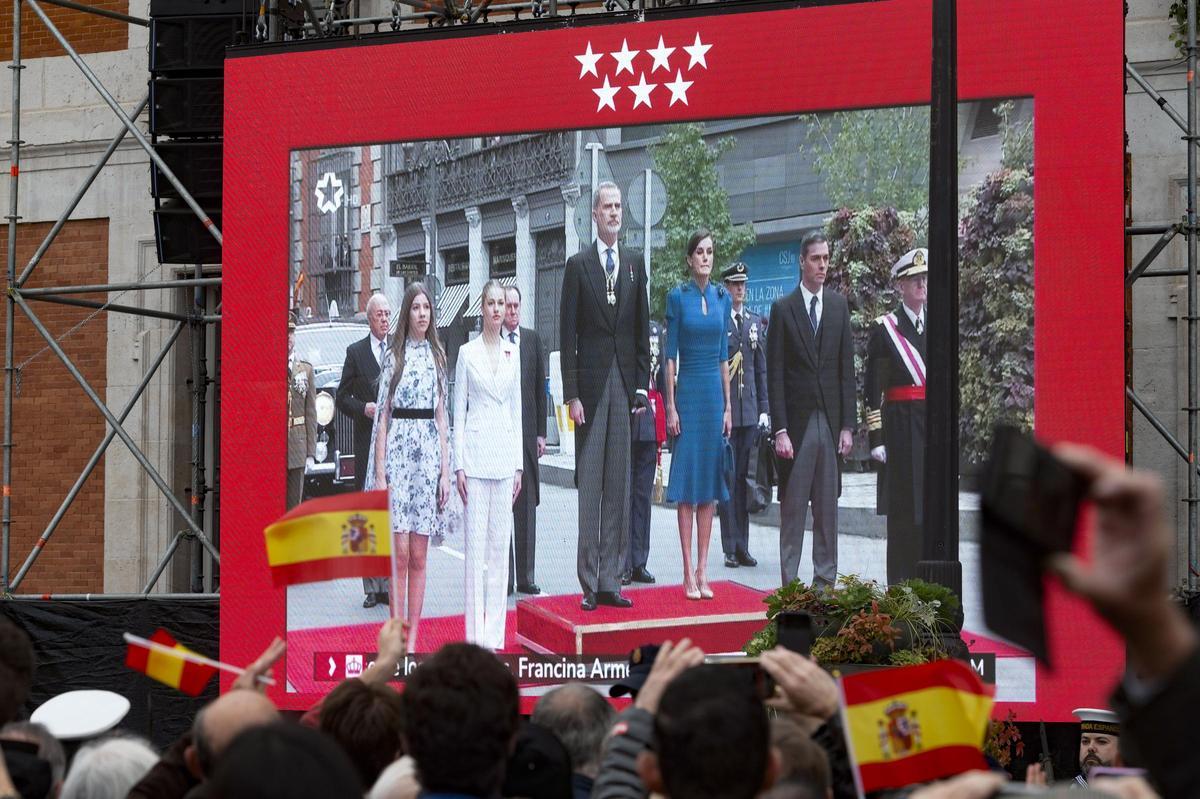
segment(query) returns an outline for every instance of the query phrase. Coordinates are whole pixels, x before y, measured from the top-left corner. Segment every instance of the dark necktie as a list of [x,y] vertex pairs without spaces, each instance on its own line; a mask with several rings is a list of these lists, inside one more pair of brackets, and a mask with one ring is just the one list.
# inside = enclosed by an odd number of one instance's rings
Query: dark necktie
[[813,333],[816,334],[818,330],[817,308],[818,302],[818,297],[814,295],[810,303],[809,315]]
[[509,338],[511,343],[516,344],[516,335],[517,337],[516,331],[512,331],[511,333],[510,331]]
[[606,251],[606,262],[605,269],[607,278],[611,281],[614,275],[616,267],[613,256],[613,250],[609,247]]
[[917,335],[923,335],[924,329],[923,321],[921,316],[917,316],[915,324]]
[[742,317],[741,313],[735,313],[735,325],[740,333],[742,326]]
[[380,367],[383,367],[386,356],[386,342],[381,340],[379,347],[379,358],[378,358]]

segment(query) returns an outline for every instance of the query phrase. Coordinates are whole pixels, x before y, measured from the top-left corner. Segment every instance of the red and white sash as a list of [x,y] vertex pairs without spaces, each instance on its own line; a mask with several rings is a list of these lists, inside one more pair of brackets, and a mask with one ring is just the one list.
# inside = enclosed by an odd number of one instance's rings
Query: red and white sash
[[906,338],[899,332],[897,320],[894,313],[890,313],[876,319],[887,332],[902,361],[910,373],[915,385],[924,387],[926,383],[925,372],[925,365],[919,352],[913,348]]

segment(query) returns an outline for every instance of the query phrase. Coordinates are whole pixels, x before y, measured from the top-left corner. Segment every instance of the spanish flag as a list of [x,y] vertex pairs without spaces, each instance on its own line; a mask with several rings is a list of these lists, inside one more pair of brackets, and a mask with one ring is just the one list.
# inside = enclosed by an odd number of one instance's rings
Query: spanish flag
[[164,629],[159,628],[148,640],[127,635],[128,646],[126,662],[127,666],[165,684],[178,689],[191,696],[198,696],[218,669],[208,664],[207,660],[181,645]]
[[956,660],[942,660],[910,667],[876,670],[841,678],[843,722],[859,794],[920,783],[987,766],[981,750],[993,702],[992,692],[968,665]]
[[391,540],[387,490],[348,493],[314,499],[301,503],[265,529],[267,555],[274,584],[278,587],[302,583],[350,577],[387,577],[391,574],[390,549]]

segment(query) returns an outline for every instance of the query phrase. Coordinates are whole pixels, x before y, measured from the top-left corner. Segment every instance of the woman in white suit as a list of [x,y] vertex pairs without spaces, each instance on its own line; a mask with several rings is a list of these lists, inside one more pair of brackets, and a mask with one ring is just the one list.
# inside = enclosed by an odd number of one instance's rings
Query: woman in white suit
[[507,605],[508,552],[513,520],[512,505],[520,491],[522,474],[520,357],[515,345],[500,336],[505,310],[505,288],[497,281],[489,281],[484,287],[481,300],[482,334],[459,348],[455,374],[454,401],[454,447],[457,487],[465,507],[465,629],[467,641],[497,652],[504,646]]

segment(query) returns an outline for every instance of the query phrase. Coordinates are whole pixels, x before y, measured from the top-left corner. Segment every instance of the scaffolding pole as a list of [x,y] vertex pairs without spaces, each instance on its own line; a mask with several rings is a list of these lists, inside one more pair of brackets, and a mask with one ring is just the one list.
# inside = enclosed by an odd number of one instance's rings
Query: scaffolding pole
[[0,557],[0,595],[7,594],[9,589],[11,532],[11,498],[12,408],[15,386],[14,363],[14,331],[15,299],[10,290],[14,286],[16,264],[16,243],[18,223],[18,181],[20,161],[20,79],[23,66],[21,62],[21,0],[13,0],[12,64],[12,112],[10,146],[10,202],[9,206],[6,274],[9,288],[6,298],[5,389],[2,470],[2,499],[0,503],[2,537]]
[[[1200,484],[1200,465],[1197,461],[1197,452],[1200,448],[1200,407],[1197,329],[1200,292],[1198,281],[1200,234],[1197,224],[1197,143],[1200,139],[1195,73],[1197,64],[1197,0],[1186,0],[1186,114],[1182,115],[1127,61],[1125,72],[1182,132],[1187,153],[1186,190],[1186,213],[1182,224],[1156,225],[1130,225],[1125,228],[1126,236],[1159,235],[1158,239],[1141,259],[1126,275],[1126,285],[1131,286],[1139,279],[1159,277],[1186,277],[1186,360],[1187,401],[1183,409],[1187,417],[1187,442],[1179,442],[1170,429],[1138,396],[1132,384],[1132,373],[1126,389],[1127,399],[1143,416],[1163,439],[1187,464],[1187,493],[1184,501],[1187,505],[1187,589],[1194,592],[1197,588],[1197,535],[1200,524],[1200,498],[1196,495]],[[1149,268],[1174,237],[1180,234],[1186,238],[1186,269],[1153,269]]]

